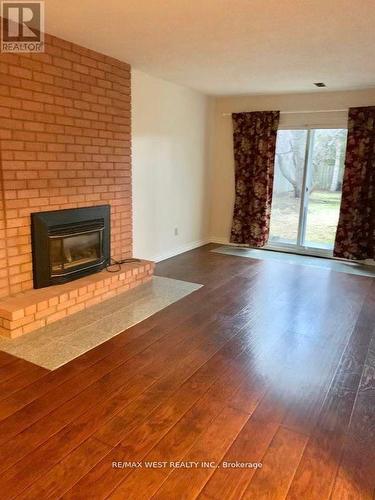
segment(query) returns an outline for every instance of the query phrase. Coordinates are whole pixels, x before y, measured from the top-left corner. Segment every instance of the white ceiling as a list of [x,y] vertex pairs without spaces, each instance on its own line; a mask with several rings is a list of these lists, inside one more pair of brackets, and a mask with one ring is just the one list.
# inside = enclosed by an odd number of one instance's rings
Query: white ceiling
[[311,91],[313,82],[325,82],[330,90],[342,90],[375,87],[375,0],[105,0],[46,0],[46,31],[60,37],[128,62],[136,68],[151,74],[214,95]]

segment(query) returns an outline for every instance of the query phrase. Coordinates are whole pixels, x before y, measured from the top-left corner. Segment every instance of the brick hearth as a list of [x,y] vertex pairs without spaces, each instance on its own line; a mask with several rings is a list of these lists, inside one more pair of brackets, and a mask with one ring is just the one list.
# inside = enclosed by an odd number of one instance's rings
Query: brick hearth
[[153,274],[154,264],[148,261],[142,261],[138,263],[124,264],[121,270],[111,273],[104,271],[65,284],[29,291],[0,301],[0,334],[12,338],[31,332],[53,322],[92,306],[144,283],[151,279]]

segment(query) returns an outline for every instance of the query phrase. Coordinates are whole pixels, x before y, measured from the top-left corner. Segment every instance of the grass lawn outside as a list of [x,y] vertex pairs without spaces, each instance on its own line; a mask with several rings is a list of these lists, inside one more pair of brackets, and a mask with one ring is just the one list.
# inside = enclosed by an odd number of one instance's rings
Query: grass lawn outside
[[[307,215],[305,245],[307,246],[325,248],[332,248],[333,246],[338,221],[341,198],[341,192],[319,191],[313,191],[310,195]],[[271,216],[270,243],[275,242],[285,242],[296,243],[298,229],[299,215],[301,199],[295,198],[293,193],[274,193]]]

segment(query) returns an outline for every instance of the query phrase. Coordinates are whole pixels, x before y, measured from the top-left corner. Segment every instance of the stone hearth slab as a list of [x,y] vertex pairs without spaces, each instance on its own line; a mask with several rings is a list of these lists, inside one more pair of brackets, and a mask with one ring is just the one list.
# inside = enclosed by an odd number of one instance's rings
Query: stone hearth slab
[[38,289],[31,290],[0,300],[0,335],[4,337],[15,338],[38,329],[104,301],[144,283],[151,279],[154,271],[154,262],[142,260],[141,261],[122,265],[120,270],[114,272],[102,271],[65,284]]
[[64,319],[56,322],[34,332],[15,339],[0,338],[0,349],[8,353],[48,369],[53,370],[63,365],[113,337],[193,292],[199,289],[203,285],[155,276],[150,281],[130,291],[119,294],[113,298]]

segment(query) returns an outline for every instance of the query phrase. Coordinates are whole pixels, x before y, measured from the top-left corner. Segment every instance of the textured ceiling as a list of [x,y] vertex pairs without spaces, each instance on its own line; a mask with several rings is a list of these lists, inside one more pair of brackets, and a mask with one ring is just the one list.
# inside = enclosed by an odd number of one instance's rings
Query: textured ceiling
[[50,33],[128,62],[138,69],[171,81],[211,94],[221,95],[234,94],[296,92],[313,90],[313,82],[325,82],[329,90],[357,89],[375,86],[375,0],[139,0],[46,0],[46,31]]

